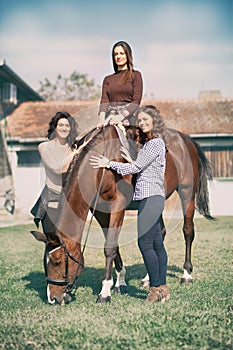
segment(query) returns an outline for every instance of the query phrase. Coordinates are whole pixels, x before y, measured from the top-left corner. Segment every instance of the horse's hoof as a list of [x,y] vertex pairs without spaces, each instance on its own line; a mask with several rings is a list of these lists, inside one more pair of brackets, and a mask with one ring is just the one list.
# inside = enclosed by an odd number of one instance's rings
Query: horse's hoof
[[150,284],[149,280],[148,280],[143,281],[142,279],[141,283],[141,287],[143,288],[147,288],[151,285]]
[[100,295],[99,295],[96,301],[96,303],[109,303],[111,300],[111,296],[103,297]]
[[191,279],[184,278],[182,277],[180,281],[180,284],[192,284],[193,282],[193,280]]
[[114,288],[114,292],[118,294],[124,295],[127,294],[127,286],[125,285],[121,285],[123,286],[116,287]]

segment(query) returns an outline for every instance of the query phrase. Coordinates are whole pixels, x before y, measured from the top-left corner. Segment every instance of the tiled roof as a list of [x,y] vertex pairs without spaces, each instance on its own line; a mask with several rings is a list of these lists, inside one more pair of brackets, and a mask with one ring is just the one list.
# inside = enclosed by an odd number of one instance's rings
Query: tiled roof
[[54,115],[59,111],[65,111],[70,113],[77,120],[79,132],[82,132],[95,126],[97,121],[98,105],[96,101],[83,101],[79,102],[75,101],[52,101],[48,102],[26,102],[20,105],[11,115],[7,117],[7,135],[12,139],[22,138],[24,139],[43,138],[46,136],[49,122]]
[[167,126],[174,128],[189,134],[209,134],[220,133],[233,134],[233,98],[231,99],[208,100],[200,99],[178,100],[158,100],[146,101],[146,104],[155,104],[160,110],[166,121]]
[[[233,134],[233,98],[227,99],[222,99],[215,100],[194,99],[184,100],[144,100],[142,104],[146,105],[150,104],[155,105],[159,108],[166,122],[167,126],[174,128],[189,134],[213,134],[217,133],[226,134]],[[49,102],[26,102],[20,105],[11,115],[7,117],[7,133],[10,138],[14,139],[21,138],[25,139],[38,138],[43,138],[46,134],[48,128],[48,124],[51,118],[55,115],[57,111],[67,111],[77,119],[79,132],[84,132],[95,126],[97,121],[98,105],[99,101],[51,101]]]

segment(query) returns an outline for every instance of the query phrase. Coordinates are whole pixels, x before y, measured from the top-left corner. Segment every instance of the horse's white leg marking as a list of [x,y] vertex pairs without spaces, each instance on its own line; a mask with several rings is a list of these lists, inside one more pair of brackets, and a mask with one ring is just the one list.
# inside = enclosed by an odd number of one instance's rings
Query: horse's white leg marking
[[146,282],[149,281],[149,275],[147,273],[144,278],[143,277],[142,282]]
[[149,286],[150,284],[149,276],[147,273],[146,275],[141,281],[141,286],[145,288]]
[[184,272],[182,276],[182,279],[188,280],[192,280],[192,278],[191,274],[188,273],[186,269],[184,269]]
[[117,277],[115,285],[116,288],[119,288],[121,286],[127,286],[126,282],[125,281],[126,270],[124,266],[123,266],[121,271],[119,272],[116,271],[116,275]]
[[111,293],[110,291],[113,285],[113,279],[109,280],[103,280],[102,285],[102,289],[99,295],[100,295],[104,298],[109,297],[111,297]]

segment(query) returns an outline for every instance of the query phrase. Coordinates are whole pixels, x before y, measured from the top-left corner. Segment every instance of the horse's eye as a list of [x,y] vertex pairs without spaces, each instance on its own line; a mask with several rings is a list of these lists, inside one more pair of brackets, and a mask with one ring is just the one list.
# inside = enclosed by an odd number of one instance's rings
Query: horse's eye
[[60,265],[61,263],[61,252],[59,251],[55,252],[54,252],[50,255],[50,259],[51,263],[55,265],[56,266]]
[[54,265],[57,266],[61,264],[61,259],[57,259],[51,256],[50,258],[50,262]]

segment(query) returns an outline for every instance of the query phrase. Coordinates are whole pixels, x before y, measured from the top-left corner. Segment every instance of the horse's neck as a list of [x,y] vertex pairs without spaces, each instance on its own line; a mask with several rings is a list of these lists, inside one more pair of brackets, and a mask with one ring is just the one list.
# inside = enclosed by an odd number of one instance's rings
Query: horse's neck
[[[66,197],[64,197],[64,201],[62,206],[60,218],[60,230],[74,239],[81,239],[87,217],[89,210],[93,205],[94,200],[99,188],[98,188],[101,177],[101,170],[92,168],[89,163],[89,157],[88,153],[92,154],[96,153],[96,155],[103,154],[107,151],[107,156],[118,149],[118,158],[120,154],[120,147],[118,142],[116,145],[116,138],[119,142],[115,128],[109,126],[104,133],[104,143],[103,140],[103,135],[100,134],[99,141],[98,143],[98,134],[95,141],[92,146],[91,139],[89,142],[90,151],[82,150],[76,161],[77,163],[72,165],[72,169],[70,169],[70,174],[67,175],[65,187],[66,187]],[[94,153],[90,152],[95,149]],[[110,143],[111,139],[113,142]]]
[[64,235],[78,242],[81,242],[83,232],[86,220],[88,215],[91,199],[87,197],[85,189],[81,192],[79,191],[79,187],[71,181],[72,182],[65,184],[69,187],[70,185],[69,191],[63,198],[59,216],[58,227],[59,231]]

